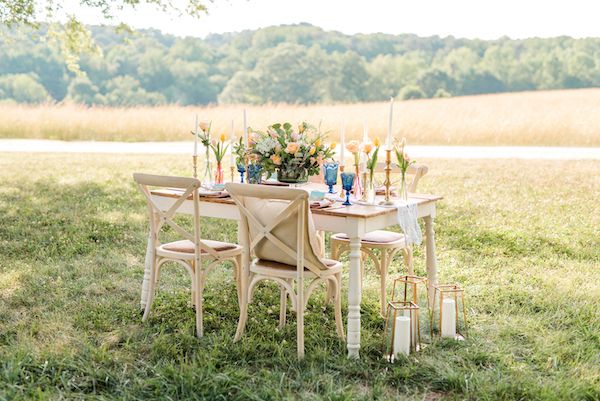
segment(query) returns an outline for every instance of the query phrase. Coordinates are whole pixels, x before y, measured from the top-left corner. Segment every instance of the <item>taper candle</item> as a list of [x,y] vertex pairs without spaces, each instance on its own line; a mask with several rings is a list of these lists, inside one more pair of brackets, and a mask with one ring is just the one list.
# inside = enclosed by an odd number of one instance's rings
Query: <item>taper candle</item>
[[340,132],[340,147],[341,145],[340,152],[340,166],[344,167],[345,163],[345,121],[341,123]]
[[230,165],[233,166],[235,165],[234,155],[234,151],[233,147],[235,142],[234,121],[235,120],[231,120],[231,127],[230,138],[231,136],[230,143]]
[[247,124],[246,109],[244,109],[243,112],[243,129],[244,145],[247,150],[248,147],[248,135]]
[[193,155],[196,156],[197,156],[198,144],[198,126],[199,124],[198,119],[198,115],[196,114],[195,120],[194,147]]
[[388,134],[386,144],[387,148],[390,149],[392,148],[392,135],[393,115],[393,109],[394,101],[393,96],[390,100],[389,122],[388,129]]

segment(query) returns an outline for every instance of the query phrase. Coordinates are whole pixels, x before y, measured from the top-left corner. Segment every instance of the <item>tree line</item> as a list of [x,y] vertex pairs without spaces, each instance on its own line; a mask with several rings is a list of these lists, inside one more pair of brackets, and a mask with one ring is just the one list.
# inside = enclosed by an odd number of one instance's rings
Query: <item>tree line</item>
[[71,72],[59,42],[52,41],[44,26],[34,30],[30,28],[4,28],[0,33],[0,101],[29,103],[70,101],[90,105],[126,106],[177,103],[182,105],[220,103],[316,103],[378,101],[392,96],[407,99],[439,97],[545,89],[578,88],[600,86],[600,38],[574,39],[570,37],[484,40],[431,36],[372,34],[345,35],[306,24],[298,24],[243,31],[238,33],[212,34],[203,39],[168,35],[156,30],[121,32],[106,26],[89,26],[98,49],[83,56],[79,62],[80,74]]

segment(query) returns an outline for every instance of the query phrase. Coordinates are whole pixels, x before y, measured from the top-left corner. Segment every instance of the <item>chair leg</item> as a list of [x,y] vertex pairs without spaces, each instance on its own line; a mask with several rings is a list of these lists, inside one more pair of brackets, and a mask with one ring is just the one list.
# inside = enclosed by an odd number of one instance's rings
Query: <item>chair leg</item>
[[234,266],[234,277],[236,285],[237,296],[238,300],[238,305],[241,305],[241,273],[242,259],[241,255],[239,255],[235,257]]
[[403,249],[404,259],[406,267],[407,265],[408,274],[410,275],[414,275],[413,256],[412,248],[413,247],[409,246],[408,247]]
[[388,258],[388,252],[386,249],[382,249],[380,255],[380,293],[381,311],[381,315],[385,316],[387,308],[387,301],[386,297],[387,291],[387,277],[389,268],[390,258]]
[[286,322],[287,304],[287,291],[285,287],[281,286],[280,287],[280,304],[279,329],[280,329],[284,327]]
[[338,255],[339,244],[336,240],[332,239],[331,239],[330,243],[331,251],[331,259],[337,260],[339,253]]
[[345,339],[345,335],[344,330],[342,317],[341,302],[341,272],[340,274],[336,274],[335,279],[336,280],[335,287],[336,291],[335,298],[334,314],[335,318],[337,335],[342,339]]
[[156,276],[158,268],[158,264],[156,258],[155,258],[152,269],[151,274],[146,302],[144,313],[142,318],[142,322],[146,321],[149,315],[154,299],[156,283]]
[[305,355],[304,338],[304,303],[299,295],[301,290],[304,292],[304,288],[300,288],[298,287],[296,291],[297,292],[296,299],[296,306],[297,310],[296,314],[297,322],[297,345],[298,359],[303,359]]
[[[244,333],[248,315],[248,303],[249,293],[248,295],[249,284],[252,280],[252,273],[246,279],[246,284],[240,286],[241,289],[240,294],[240,316],[234,340],[235,343],[240,340]],[[241,284],[244,280],[240,280]]]
[[196,333],[198,338],[201,338],[203,335],[203,290],[205,282],[205,275],[202,269],[196,268],[194,274],[196,290],[195,293],[195,300],[194,304],[196,308]]

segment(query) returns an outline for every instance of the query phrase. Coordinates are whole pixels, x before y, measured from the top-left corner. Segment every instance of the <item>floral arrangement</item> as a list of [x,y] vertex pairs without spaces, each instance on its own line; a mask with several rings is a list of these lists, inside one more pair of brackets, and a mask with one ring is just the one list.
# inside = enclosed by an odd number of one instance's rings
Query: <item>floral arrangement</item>
[[321,165],[323,161],[332,157],[334,153],[334,145],[328,147],[323,144],[325,137],[320,131],[313,126],[305,122],[300,123],[295,130],[290,122],[272,124],[264,131],[253,131],[249,142],[249,158],[255,163],[260,164],[269,177],[276,172],[279,181],[286,182],[305,182],[309,176],[320,174]]
[[369,179],[371,183],[373,183],[374,175],[377,165],[378,158],[378,154],[381,144],[381,143],[378,137],[376,137],[373,143],[367,143],[363,144],[363,151],[366,157],[366,166],[369,171]]
[[352,140],[346,145],[346,149],[353,155],[354,159],[354,165],[357,167],[359,165],[360,159],[360,143],[356,140]]
[[398,167],[400,168],[403,178],[404,178],[409,167],[411,165],[415,163],[415,161],[412,161],[409,156],[405,149],[406,145],[406,140],[407,139],[403,138],[399,147],[395,145],[394,150],[396,155]]

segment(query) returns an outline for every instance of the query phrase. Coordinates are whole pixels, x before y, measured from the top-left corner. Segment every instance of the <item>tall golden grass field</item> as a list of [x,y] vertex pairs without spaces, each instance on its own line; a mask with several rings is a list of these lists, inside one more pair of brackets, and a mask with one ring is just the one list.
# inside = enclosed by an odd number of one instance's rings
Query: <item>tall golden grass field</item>
[[[232,120],[237,135],[242,135],[242,111],[246,108],[248,125],[259,130],[272,123],[287,121],[294,123],[306,121],[316,125],[321,124],[323,130],[329,131],[330,140],[338,140],[341,125],[346,124],[346,138],[362,138],[365,123],[371,137],[378,136],[382,139],[387,135],[389,106],[387,102],[322,105],[294,105],[272,104],[258,106],[246,105],[225,105],[198,107],[168,106],[122,108],[92,107],[70,104],[20,105],[0,102],[0,138],[24,138],[109,141],[190,141],[196,113],[203,120],[212,120],[214,133],[230,135]],[[396,137],[406,137],[409,143],[427,145],[529,145],[552,146],[600,146],[600,89],[579,89],[498,94],[436,99],[398,101],[394,103],[393,132]]]

